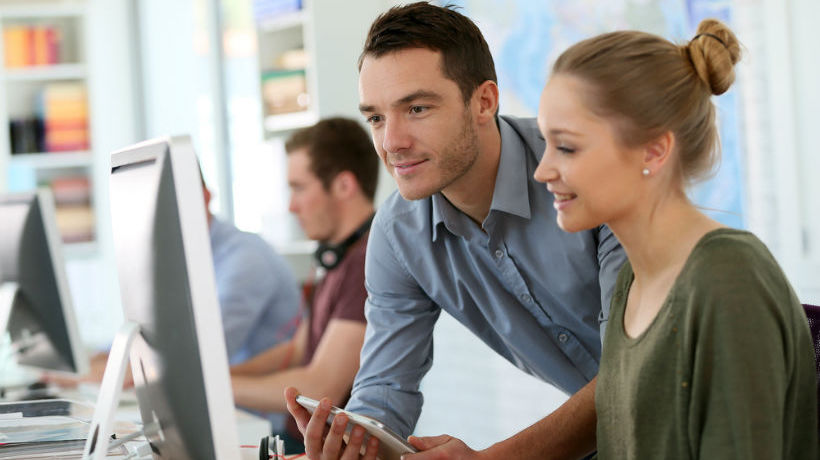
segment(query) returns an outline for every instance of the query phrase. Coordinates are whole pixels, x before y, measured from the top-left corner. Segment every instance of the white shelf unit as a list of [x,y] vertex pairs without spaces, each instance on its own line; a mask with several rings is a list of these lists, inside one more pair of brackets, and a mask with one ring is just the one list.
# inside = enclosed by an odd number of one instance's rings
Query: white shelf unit
[[271,17],[257,18],[257,33],[261,91],[263,114],[263,127],[266,137],[272,136],[311,125],[318,120],[318,103],[313,68],[309,61],[312,53],[308,48],[311,16],[308,8],[284,13]]
[[[296,220],[288,211],[288,195],[284,142],[295,130],[313,125],[323,117],[342,116],[360,120],[358,109],[358,77],[357,60],[372,19],[392,5],[392,1],[341,2],[334,0],[302,0],[302,9],[266,17],[254,17],[254,24],[257,43],[257,75],[249,76],[258,82],[263,144],[257,148],[233,148],[234,217],[239,228],[260,233],[287,259],[298,278],[305,279],[317,244],[307,240]],[[304,91],[303,101],[307,101],[306,109],[273,113],[264,78],[286,78],[300,76],[304,79],[298,87]],[[293,82],[282,81],[281,88],[293,97]]]
[[15,154],[10,157],[10,164],[35,169],[48,169],[52,168],[56,169],[71,168],[91,168],[93,164],[93,157],[91,151],[74,151],[76,152],[46,153],[35,153]]
[[78,80],[85,79],[86,75],[86,66],[81,63],[58,63],[50,65],[43,65],[20,68],[4,68],[4,80],[7,82],[27,82],[66,80]]
[[319,118],[315,111],[310,109],[303,111],[272,115],[266,115],[263,124],[265,131],[268,135],[273,135],[309,126],[317,122]]
[[[334,115],[340,115],[358,118],[358,77],[357,60],[372,19],[394,4],[390,1],[342,2],[331,0],[303,0],[301,10],[287,13],[268,18],[256,18],[259,65],[261,74],[272,71],[303,71],[308,102],[306,110],[272,115],[264,108],[263,125],[267,136],[285,136],[295,129],[312,125],[321,118]],[[294,50],[304,50],[304,56],[290,60],[291,66],[281,66],[282,56]]]
[[259,19],[258,29],[264,33],[273,33],[293,28],[299,28],[304,25],[306,16],[304,9],[284,13],[271,17]]
[[[0,192],[14,192],[49,183],[55,179],[87,180],[88,206],[74,204],[71,212],[59,211],[58,222],[65,232],[73,224],[74,241],[66,245],[68,254],[86,257],[96,250],[96,232],[99,227],[94,211],[95,198],[93,142],[91,128],[89,72],[87,66],[87,4],[79,1],[29,2],[21,1],[0,3],[0,43],[0,100],[0,164]],[[12,120],[32,119],[42,110],[39,95],[48,88],[67,83],[79,88],[71,97],[84,98],[85,116],[66,108],[74,119],[70,122],[86,125],[86,141],[87,147],[77,151],[66,144],[59,147],[53,145],[53,151],[45,151],[43,139],[46,121],[41,119],[40,134],[34,134],[35,142],[28,142],[23,152],[14,152],[10,127]],[[93,227],[90,233],[77,237],[78,219],[87,227]],[[44,45],[41,37],[35,38],[43,29],[51,33],[49,45]],[[27,53],[28,62],[20,62],[20,53]],[[30,124],[26,129],[27,136],[31,131]],[[21,43],[32,51],[23,50]],[[40,56],[34,61],[36,52]],[[21,35],[26,41],[20,42]]]

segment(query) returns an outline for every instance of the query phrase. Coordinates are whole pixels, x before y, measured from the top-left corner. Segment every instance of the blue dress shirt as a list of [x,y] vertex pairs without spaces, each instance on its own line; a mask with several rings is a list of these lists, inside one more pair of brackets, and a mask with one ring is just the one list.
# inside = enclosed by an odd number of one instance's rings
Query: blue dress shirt
[[229,224],[213,218],[210,227],[210,235],[216,284],[230,365],[240,363],[290,337],[298,324],[298,312],[300,297],[296,281],[284,259],[274,252],[273,248],[258,235],[241,231]]
[[427,199],[406,201],[396,192],[379,208],[371,229],[365,269],[368,294],[365,310],[368,322],[359,371],[347,409],[379,419],[404,437],[411,433],[420,414],[423,398],[418,388],[421,380],[433,363],[433,327],[442,309],[449,313],[515,366],[572,394],[596,376],[601,352],[601,332],[605,326],[612,289],[625,256],[618,241],[606,226],[575,233],[563,232],[557,225],[552,194],[532,177],[546,145],[533,119],[499,118],[501,153],[490,211],[481,228],[438,193]]

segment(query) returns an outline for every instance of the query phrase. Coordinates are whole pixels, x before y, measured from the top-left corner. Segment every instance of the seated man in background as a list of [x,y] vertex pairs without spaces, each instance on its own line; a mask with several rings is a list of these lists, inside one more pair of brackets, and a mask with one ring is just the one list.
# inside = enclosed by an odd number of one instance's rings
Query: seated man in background
[[[378,158],[368,134],[356,121],[340,118],[330,118],[295,133],[286,143],[288,158],[288,182],[291,190],[290,211],[295,214],[308,238],[319,241],[315,259],[324,275],[313,287],[308,284],[304,301],[306,313],[294,336],[290,341],[274,347],[243,364],[231,368],[233,391],[237,405],[261,411],[288,411],[283,394],[286,386],[297,386],[305,395],[316,397],[327,395],[342,404],[348,399],[359,364],[359,355],[365,332],[364,304],[367,294],[364,283],[364,262],[370,223],[374,214],[374,199],[378,177]],[[301,436],[294,423],[290,423],[285,437],[288,453],[298,453]]]
[[211,195],[203,180],[203,190],[206,207],[217,291],[222,315],[222,321],[230,365],[242,363],[273,346],[290,338],[298,323],[299,292],[297,283],[286,261],[266,242],[259,235],[241,231],[232,225],[213,216],[209,209]]
[[[299,290],[296,282],[285,260],[274,251],[272,247],[256,234],[241,231],[232,225],[213,216],[209,209],[211,194],[203,179],[202,184],[210,238],[217,291],[221,312],[229,364],[238,364],[271,347],[290,338],[298,321]],[[71,386],[81,382],[101,382],[108,357],[108,352],[102,352],[92,356],[88,374],[79,378],[51,375],[46,375],[45,380],[63,386]],[[129,371],[125,379],[125,386],[134,385]]]

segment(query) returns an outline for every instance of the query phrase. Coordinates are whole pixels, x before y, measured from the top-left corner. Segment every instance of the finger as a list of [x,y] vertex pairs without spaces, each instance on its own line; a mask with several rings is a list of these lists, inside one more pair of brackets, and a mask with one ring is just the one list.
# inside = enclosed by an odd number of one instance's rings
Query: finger
[[45,374],[40,377],[40,381],[50,384],[56,385],[62,387],[75,387],[78,385],[79,379],[65,376],[61,376],[48,374]]
[[[359,425],[354,425],[343,455],[340,460],[358,460],[365,435],[365,429]],[[327,458],[333,458],[332,456]]]
[[327,418],[330,414],[330,410],[331,406],[330,402],[327,398],[323,398],[314,412],[307,422],[304,434],[306,452],[311,459],[319,457],[323,451],[323,444],[322,440],[324,435]]
[[365,454],[362,458],[362,460],[376,460],[379,448],[379,440],[375,437],[371,437],[367,443],[367,450]]
[[347,416],[343,414],[337,414],[334,418],[326,437],[322,449],[322,459],[335,459],[339,457],[339,455],[343,448],[343,437],[349,420]]
[[[131,368],[132,367],[128,366],[125,373],[124,378],[124,387],[127,388],[134,386],[134,380]],[[101,383],[102,379],[102,375],[96,381]]]
[[287,387],[284,392],[284,394],[288,411],[294,418],[297,424],[299,430],[304,436],[307,424],[310,419],[310,412],[296,402],[296,397],[299,395],[298,390],[292,387]]
[[401,456],[401,460],[438,460],[446,458],[459,458],[448,454],[447,447],[441,446],[437,446],[426,450],[419,450],[418,453],[408,454],[404,454]]
[[421,451],[430,449],[440,445],[442,445],[454,438],[448,435],[438,435],[440,436],[423,437],[409,436],[408,441],[412,446]]

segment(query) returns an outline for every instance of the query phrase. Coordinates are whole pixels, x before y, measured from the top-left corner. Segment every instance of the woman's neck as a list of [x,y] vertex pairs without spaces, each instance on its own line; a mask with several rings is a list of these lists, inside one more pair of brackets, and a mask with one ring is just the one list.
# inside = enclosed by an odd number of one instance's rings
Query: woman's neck
[[721,226],[721,224],[704,215],[682,194],[663,198],[639,210],[633,215],[618,222],[610,222],[610,228],[621,243],[631,263],[636,280],[640,279],[646,282],[670,276],[671,272],[676,276],[683,266],[692,250],[703,235]]

